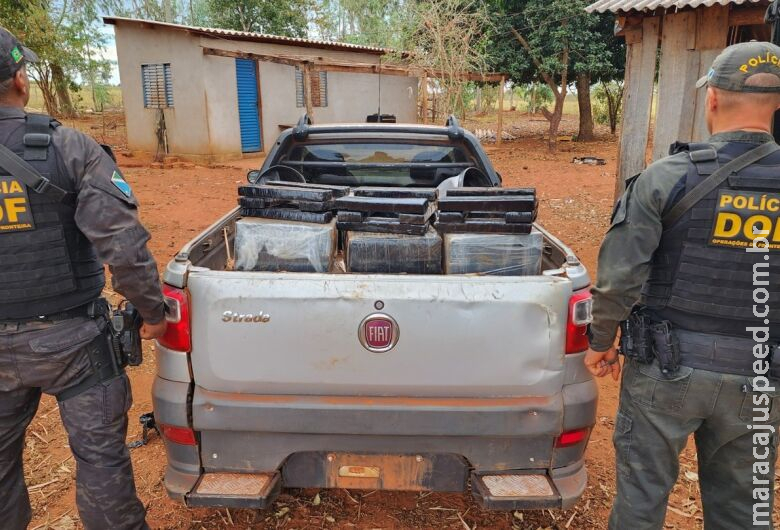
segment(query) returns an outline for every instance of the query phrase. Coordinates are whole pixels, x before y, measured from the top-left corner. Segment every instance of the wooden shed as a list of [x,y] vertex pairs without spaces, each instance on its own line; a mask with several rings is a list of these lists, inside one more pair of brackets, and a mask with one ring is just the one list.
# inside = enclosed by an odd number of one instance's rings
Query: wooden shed
[[585,8],[589,12],[613,12],[616,16],[616,34],[625,36],[627,47],[622,125],[620,132],[618,171],[618,191],[622,188],[625,179],[643,170],[648,163],[666,155],[670,144],[676,141],[704,141],[708,136],[704,114],[704,99],[706,91],[695,89],[696,80],[707,73],[715,57],[728,45],[751,40],[770,40],[770,26],[763,21],[769,0],[599,0]]

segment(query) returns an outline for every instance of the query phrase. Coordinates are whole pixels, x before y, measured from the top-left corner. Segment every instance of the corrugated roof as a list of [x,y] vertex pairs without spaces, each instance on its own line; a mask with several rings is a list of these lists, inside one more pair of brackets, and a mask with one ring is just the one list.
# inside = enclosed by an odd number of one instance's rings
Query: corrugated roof
[[693,7],[719,5],[755,3],[760,3],[764,0],[599,0],[586,7],[586,11],[590,13],[594,12],[603,13],[609,11],[614,13],[632,11],[649,11],[658,8],[674,8]]
[[279,44],[312,48],[351,51],[382,55],[392,51],[385,48],[359,45],[332,41],[308,39],[223,29],[191,26],[140,19],[120,17],[103,17],[104,24],[130,23],[178,30],[221,39]]

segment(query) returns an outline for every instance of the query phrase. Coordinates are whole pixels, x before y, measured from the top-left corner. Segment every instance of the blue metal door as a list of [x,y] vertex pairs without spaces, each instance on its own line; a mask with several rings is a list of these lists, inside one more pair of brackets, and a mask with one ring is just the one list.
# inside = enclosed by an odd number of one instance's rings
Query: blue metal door
[[242,152],[253,152],[260,151],[262,146],[259,113],[259,99],[256,61],[244,59],[236,59],[236,71],[239,117],[240,125]]

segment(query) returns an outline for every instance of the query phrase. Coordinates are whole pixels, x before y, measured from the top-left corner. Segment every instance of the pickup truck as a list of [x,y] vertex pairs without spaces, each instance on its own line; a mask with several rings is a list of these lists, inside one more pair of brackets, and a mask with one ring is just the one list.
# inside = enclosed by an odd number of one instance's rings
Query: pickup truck
[[[269,507],[282,488],[339,488],[471,492],[480,504],[491,509],[567,509],[577,502],[587,485],[583,455],[596,417],[597,389],[583,362],[591,305],[588,272],[571,250],[537,223],[544,240],[541,274],[528,276],[373,274],[237,271],[229,266],[239,211],[236,207],[183,247],[169,264],[163,278],[170,327],[157,344],[157,374],[153,389],[154,410],[168,456],[165,483],[169,495],[189,506]],[[460,185],[501,186],[501,179],[477,139],[451,118],[445,126],[386,124],[311,125],[307,120],[281,134],[258,172],[249,172],[251,182],[269,173],[290,172],[313,183],[393,187],[437,187],[446,180]],[[388,351],[372,352],[360,342],[367,318],[379,314],[392,324],[397,343]],[[366,164],[365,151],[376,155]]]

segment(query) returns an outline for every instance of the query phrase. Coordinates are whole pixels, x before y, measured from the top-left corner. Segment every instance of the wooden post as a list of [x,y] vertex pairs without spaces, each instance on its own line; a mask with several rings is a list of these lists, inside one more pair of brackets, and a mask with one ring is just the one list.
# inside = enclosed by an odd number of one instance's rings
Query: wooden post
[[693,11],[684,11],[664,15],[663,24],[658,82],[658,98],[653,141],[652,162],[668,155],[669,146],[675,141],[690,141],[693,127],[696,91],[695,84],[698,78],[700,54],[694,50],[696,31],[696,21],[697,13]]
[[646,153],[648,141],[658,45],[660,17],[645,17],[640,26],[626,33],[627,52],[624,96],[623,94],[623,115],[618,152],[618,172],[615,190],[615,201],[622,195],[626,179],[642,171],[646,164]]
[[[698,9],[698,22],[696,44],[696,50],[700,54],[699,69],[697,73],[697,78],[707,74],[715,58],[726,46],[730,26],[737,26],[731,18],[734,13],[729,10],[730,6],[722,6],[714,5],[705,9]],[[690,140],[694,142],[706,141],[709,135],[707,128],[705,114],[705,107],[706,89],[695,90],[692,86],[690,90],[695,91],[695,106],[693,128]],[[752,22],[756,24],[761,22]]]
[[420,83],[422,95],[422,124],[428,124],[428,80],[427,73],[424,73],[421,78],[421,83]]
[[498,107],[498,121],[496,142],[497,146],[502,144],[503,128],[503,116],[504,96],[504,92],[505,78],[503,75],[500,80],[499,90]]
[[313,120],[314,115],[313,111],[311,78],[311,67],[310,63],[303,63],[302,68],[303,72],[304,88],[304,96],[306,112],[309,118],[309,119]]

